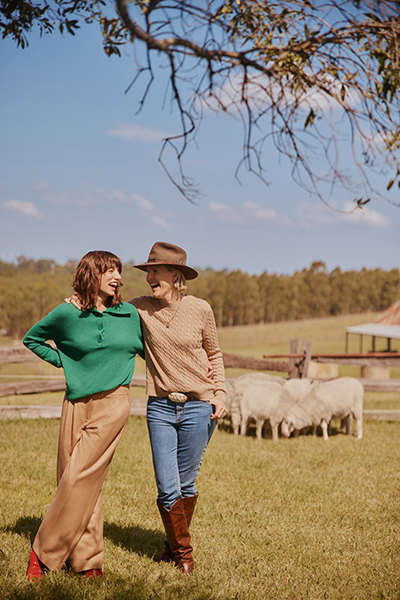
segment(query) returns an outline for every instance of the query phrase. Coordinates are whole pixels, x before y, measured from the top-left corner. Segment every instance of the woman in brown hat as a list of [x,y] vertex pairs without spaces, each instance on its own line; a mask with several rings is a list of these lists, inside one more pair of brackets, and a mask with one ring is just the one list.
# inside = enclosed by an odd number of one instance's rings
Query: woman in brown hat
[[[216,327],[212,309],[206,301],[182,293],[186,288],[186,281],[197,277],[198,273],[186,264],[186,252],[173,244],[158,242],[152,246],[147,262],[134,267],[147,272],[147,281],[152,290],[152,296],[145,296],[131,300],[141,316],[145,347],[147,392],[148,396],[147,421],[158,493],[157,503],[167,536],[160,561],[174,560],[184,573],[191,574],[193,570],[193,561],[189,530],[198,495],[195,482],[206,448],[214,429],[216,420],[226,414],[224,372],[222,354],[218,343]],[[212,368],[212,377],[208,376],[210,364]]]

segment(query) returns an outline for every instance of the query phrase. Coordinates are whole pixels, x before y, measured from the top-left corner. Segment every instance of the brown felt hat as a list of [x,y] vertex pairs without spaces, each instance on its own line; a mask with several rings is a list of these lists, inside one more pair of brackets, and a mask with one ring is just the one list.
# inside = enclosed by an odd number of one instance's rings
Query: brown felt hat
[[147,262],[142,264],[134,265],[134,267],[144,271],[147,271],[148,266],[153,266],[157,264],[162,265],[172,266],[181,271],[187,280],[195,279],[198,275],[196,270],[186,265],[187,256],[185,251],[181,248],[175,245],[164,242],[156,242],[151,249],[149,255]]

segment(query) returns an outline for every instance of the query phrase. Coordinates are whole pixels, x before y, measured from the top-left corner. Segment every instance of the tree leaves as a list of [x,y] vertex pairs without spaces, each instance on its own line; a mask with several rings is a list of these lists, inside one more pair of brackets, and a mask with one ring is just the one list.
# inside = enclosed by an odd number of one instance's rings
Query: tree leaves
[[[370,184],[369,169],[386,175],[386,192],[391,190],[400,167],[398,135],[400,107],[400,3],[387,0],[368,2],[353,0],[314,2],[307,0],[282,0],[278,3],[267,0],[205,0],[201,3],[191,0],[116,0],[117,13],[103,0],[67,0],[41,1],[14,0],[0,3],[0,27],[3,38],[10,36],[23,49],[28,44],[27,35],[34,26],[38,26],[41,34],[59,30],[73,35],[82,22],[100,24],[105,53],[120,55],[123,44],[144,45],[146,52],[136,54],[136,75],[147,71],[149,75],[139,106],[144,106],[148,92],[156,77],[152,62],[164,55],[174,102],[181,118],[181,135],[165,141],[160,154],[172,147],[176,153],[181,181],[171,180],[187,198],[192,199],[193,189],[184,173],[181,163],[188,143],[194,140],[205,111],[213,110],[241,116],[243,124],[243,157],[237,169],[244,167],[266,181],[268,161],[263,154],[266,141],[272,140],[278,152],[290,158],[294,180],[309,192],[317,194],[327,204],[320,184],[335,185],[358,195],[360,184],[369,202],[380,193]],[[342,168],[338,140],[348,140],[353,158],[353,176],[349,176],[349,163]],[[134,85],[139,85],[138,78],[133,76]],[[381,151],[385,139],[385,152]]]

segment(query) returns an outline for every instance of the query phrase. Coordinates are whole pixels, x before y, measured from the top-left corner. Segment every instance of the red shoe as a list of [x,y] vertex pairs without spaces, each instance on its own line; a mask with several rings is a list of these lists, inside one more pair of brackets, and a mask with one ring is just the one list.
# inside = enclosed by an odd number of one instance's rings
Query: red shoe
[[103,573],[102,569],[91,569],[85,572],[84,573],[85,577],[86,577],[89,579],[94,579],[97,577],[103,577]]
[[32,549],[29,557],[29,561],[28,568],[26,573],[29,581],[41,580],[44,574],[40,561],[33,549]]

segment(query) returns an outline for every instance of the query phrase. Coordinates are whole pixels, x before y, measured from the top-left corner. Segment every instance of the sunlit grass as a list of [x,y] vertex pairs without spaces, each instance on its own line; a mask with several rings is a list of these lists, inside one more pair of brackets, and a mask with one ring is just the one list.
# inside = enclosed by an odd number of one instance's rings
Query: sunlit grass
[[103,489],[105,540],[104,580],[92,583],[66,571],[48,575],[37,587],[27,583],[25,573],[30,544],[55,491],[55,469],[59,420],[0,421],[0,597],[5,599],[44,600],[140,600],[144,599],[227,600],[317,600],[325,598],[332,600],[398,600],[400,596],[400,423],[365,422],[363,439],[359,441],[352,436],[334,435],[327,442],[307,436],[276,442],[237,437],[222,431],[216,431],[207,451],[198,481],[200,497],[191,528],[196,568],[193,578],[186,578],[170,564],[157,564],[156,559],[162,549],[164,534],[155,502],[156,493],[145,419],[140,417],[131,417],[112,464]]
[[364,398],[364,409],[369,410],[400,410],[400,393],[382,392],[366,392]]
[[[373,313],[366,314],[322,318],[307,320],[223,328],[218,331],[219,339],[222,351],[230,353],[261,358],[265,354],[285,354],[289,352],[291,338],[313,339],[313,353],[339,353],[345,351],[345,331],[348,326],[370,322],[377,316]],[[62,375],[61,371],[42,361],[31,363],[0,365],[0,383],[8,383],[12,381],[22,381],[21,375]],[[0,398],[0,405],[26,405],[57,404],[62,402],[63,392],[48,394],[30,394]],[[365,409],[400,409],[400,394],[376,393],[371,396],[368,392],[366,396]],[[339,376],[361,377],[361,367],[340,365]],[[357,336],[350,336],[349,352],[359,352],[359,342]],[[227,377],[236,377],[249,371],[242,369],[235,369],[227,368],[226,373]],[[145,373],[145,365],[143,359],[137,358],[136,362],[135,373],[141,375]],[[131,388],[131,398],[144,398],[145,393],[143,388]],[[372,339],[365,335],[364,350],[371,349]],[[400,369],[390,368],[391,377],[400,377]],[[393,349],[400,349],[400,340],[393,340]],[[285,376],[284,372],[275,374]],[[379,344],[384,344],[384,340],[380,340]]]
[[[373,321],[376,316],[375,312],[358,315],[350,315],[274,323],[223,328],[218,331],[220,344],[223,351],[239,354],[255,356],[260,358],[265,354],[289,353],[291,338],[300,338],[304,340],[310,337],[313,341],[313,353],[336,353],[345,352],[345,333],[347,327]],[[359,336],[350,335],[349,352],[359,352]],[[371,348],[371,337],[364,336],[364,352]],[[397,348],[400,348],[400,341],[397,341]],[[387,343],[382,339],[382,344]]]
[[[312,352],[316,354],[345,353],[345,328],[356,325],[371,322],[377,317],[376,313],[368,313],[359,315],[350,315],[274,323],[223,328],[218,331],[220,345],[223,352],[260,358],[265,354],[288,354],[290,350],[290,342],[291,338],[309,339],[313,340]],[[339,365],[339,376],[361,377],[361,367],[344,365]],[[349,353],[356,353],[360,352],[359,341],[359,336],[353,334],[349,335]],[[371,351],[372,347],[372,338],[368,336],[363,336],[363,352]],[[228,368],[226,372],[227,376],[235,377],[245,373],[245,369],[234,369]],[[387,344],[386,340],[377,338],[376,351],[385,350]],[[390,377],[400,377],[400,368],[390,368]],[[400,340],[392,340],[392,351],[400,351]]]

